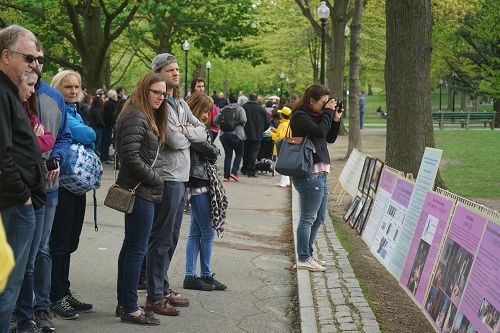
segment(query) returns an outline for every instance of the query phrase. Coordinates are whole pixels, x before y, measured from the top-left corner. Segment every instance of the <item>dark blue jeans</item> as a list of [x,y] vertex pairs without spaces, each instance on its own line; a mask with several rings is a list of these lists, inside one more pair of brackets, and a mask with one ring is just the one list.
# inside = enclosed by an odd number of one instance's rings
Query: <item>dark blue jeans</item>
[[183,182],[165,181],[164,184],[162,203],[155,206],[155,215],[148,246],[148,250],[146,258],[147,263],[146,267],[147,271],[148,295],[148,301],[155,302],[161,299],[169,293],[169,283],[167,273],[178,242],[185,203],[185,194],[186,184]]
[[208,193],[204,193],[202,194],[191,196],[191,205],[192,203],[190,228],[188,238],[186,244],[186,271],[185,276],[193,277],[196,273],[196,267],[198,256],[200,257],[200,274],[202,277],[211,276],[210,264],[212,251],[212,247],[214,235],[214,230],[211,223],[210,204]]
[[102,130],[102,140],[100,148],[101,149],[101,153],[100,157],[102,161],[108,161],[110,157],[109,154],[109,148],[112,142],[112,137],[113,129],[110,127],[104,127]]
[[34,319],[33,312],[34,275],[35,260],[37,255],[44,225],[45,207],[35,210],[35,216],[36,222],[35,229],[24,276],[24,278],[17,301],[16,312],[17,324],[20,328],[26,321]]
[[5,289],[0,295],[0,332],[7,332],[9,327],[9,319],[16,305],[17,300],[23,281],[27,263],[29,257],[30,249],[34,234],[36,221],[34,209],[32,205],[15,205],[2,210],[1,214],[8,242],[13,251],[15,261],[15,265],[10,275]]
[[[238,175],[239,168],[243,155],[244,141],[240,139],[234,134],[225,134],[221,135],[220,139],[224,149],[225,154],[224,165],[224,178],[229,178],[231,173]],[[233,149],[236,155],[234,161],[231,169],[232,155],[233,157]]]
[[154,218],[154,203],[136,196],[134,207],[132,213],[125,215],[125,236],[119,256],[118,261],[117,296],[118,304],[124,307],[125,313],[131,313],[139,309],[137,302],[138,298],[137,289],[142,263],[147,250],[148,242]]
[[313,255],[313,243],[320,225],[326,219],[328,196],[328,184],[326,175],[322,173],[320,174],[316,173],[306,177],[292,178],[292,181],[299,195],[300,209],[300,217],[297,229],[297,252],[299,261],[305,261]]
[[69,278],[71,254],[77,250],[84,220],[86,205],[86,194],[78,195],[74,194],[62,187],[59,187],[59,201],[55,215],[49,244],[52,261],[51,284],[50,299],[53,304],[70,293],[70,283]]
[[33,303],[33,310],[36,311],[40,309],[49,311],[50,307],[50,301],[49,297],[51,286],[51,281],[52,259],[50,255],[49,242],[56,209],[58,204],[58,196],[57,192],[52,194],[48,194],[46,199],[44,223],[38,252],[35,260],[34,289],[35,299]]

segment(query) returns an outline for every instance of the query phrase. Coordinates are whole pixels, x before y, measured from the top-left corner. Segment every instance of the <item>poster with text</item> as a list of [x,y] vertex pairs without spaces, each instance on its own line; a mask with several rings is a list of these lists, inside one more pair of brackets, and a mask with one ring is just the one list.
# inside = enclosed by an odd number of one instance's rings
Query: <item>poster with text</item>
[[463,332],[479,332],[471,322],[473,319],[470,313],[464,313],[461,304],[473,264],[486,223],[486,218],[474,209],[459,203],[456,208],[439,258],[432,279],[430,289],[425,301],[424,311],[435,327],[440,332]]
[[382,218],[388,206],[398,177],[398,172],[386,166],[384,166],[381,174],[377,192],[375,198],[372,209],[369,215],[362,234],[363,240],[367,243],[369,248],[371,248],[378,229],[382,221]]
[[409,251],[404,269],[400,279],[402,285],[415,299],[419,304],[423,304],[424,299],[437,258],[438,252],[441,247],[446,230],[455,204],[455,200],[443,196],[434,192],[427,192],[424,203]]
[[[397,180],[388,206],[382,217],[382,221],[380,226],[377,231],[372,247],[372,251],[375,255],[388,269],[393,275],[394,273],[389,267],[390,261],[396,250],[396,246],[399,240],[400,235],[410,200],[414,187],[413,181],[399,177]],[[399,279],[399,275],[395,277]]]

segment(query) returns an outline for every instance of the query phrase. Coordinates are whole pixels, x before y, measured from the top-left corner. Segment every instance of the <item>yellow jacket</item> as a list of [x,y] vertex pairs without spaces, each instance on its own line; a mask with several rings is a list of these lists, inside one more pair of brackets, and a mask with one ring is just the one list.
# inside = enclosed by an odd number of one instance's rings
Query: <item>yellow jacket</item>
[[3,223],[0,216],[0,294],[4,290],[8,280],[10,274],[14,266],[14,258],[12,250],[10,246],[7,241],[4,229]]
[[[271,131],[270,134],[273,141],[278,141],[286,137],[287,133],[287,131],[289,128],[289,119],[281,119],[278,127],[275,131]],[[273,153],[274,156],[277,156],[276,144],[274,144]],[[291,137],[291,130],[290,128],[288,137]]]

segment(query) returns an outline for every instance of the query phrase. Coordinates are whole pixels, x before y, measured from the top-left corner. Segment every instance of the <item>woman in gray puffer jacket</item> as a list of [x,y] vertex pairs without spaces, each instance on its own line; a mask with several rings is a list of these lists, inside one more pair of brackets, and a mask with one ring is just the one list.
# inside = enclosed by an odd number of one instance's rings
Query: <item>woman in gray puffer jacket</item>
[[[211,141],[207,126],[207,141],[199,143],[191,143],[190,152],[191,161],[190,176],[188,184],[188,194],[190,197],[191,207],[191,217],[189,233],[186,245],[186,269],[185,278],[183,284],[183,289],[206,290],[204,291],[219,290],[224,290],[228,287],[221,283],[214,278],[210,268],[212,245],[215,233],[212,224],[209,191],[210,182],[206,166],[208,162],[214,163],[219,154],[219,150]],[[209,115],[213,107],[213,102],[210,97],[200,92],[196,92],[190,96],[187,102],[194,116],[203,123],[207,124],[209,120]],[[198,254],[200,258],[200,277],[196,277],[196,266]]]
[[137,288],[142,262],[145,255],[154,217],[155,203],[160,203],[162,198],[163,184],[159,150],[165,141],[168,112],[166,105],[166,85],[163,78],[155,73],[148,73],[140,79],[116,122],[116,145],[121,165],[116,183],[122,188],[131,189],[136,188],[136,195],[134,207],[132,213],[125,215],[125,236],[118,260],[118,273],[117,284],[118,304],[116,313],[121,316],[121,321],[145,325],[159,325],[159,321],[151,314],[147,314],[138,306]]

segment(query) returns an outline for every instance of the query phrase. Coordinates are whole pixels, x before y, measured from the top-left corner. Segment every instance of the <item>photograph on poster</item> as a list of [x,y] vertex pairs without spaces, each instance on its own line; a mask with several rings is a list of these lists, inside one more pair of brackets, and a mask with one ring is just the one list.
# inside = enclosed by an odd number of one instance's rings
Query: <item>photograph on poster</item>
[[448,314],[449,308],[451,303],[449,298],[445,296],[439,307],[439,311],[436,318],[435,323],[439,330],[441,330],[446,319],[446,315]]
[[370,162],[371,158],[370,157],[366,157],[364,163],[360,179],[358,186],[358,190],[362,192],[363,188],[365,181],[366,176]]
[[426,220],[426,223],[422,232],[422,234],[421,239],[430,244],[432,244],[433,238],[440,220],[436,217],[429,214]]
[[453,304],[458,306],[463,294],[464,288],[469,275],[473,260],[473,255],[468,252],[462,247],[448,237],[446,243],[453,243],[447,257],[444,260],[446,266],[442,278],[442,282],[440,288],[450,297]]
[[[434,321],[437,321],[438,317],[438,316],[441,312],[441,308],[445,307],[447,312],[450,303],[450,299],[449,298],[442,290],[438,289],[437,290],[437,294],[430,308],[429,314]],[[443,317],[442,321],[444,321],[444,315],[443,313]]]
[[387,253],[386,247],[388,243],[386,237],[382,237],[379,243],[378,247],[377,252],[381,257],[381,258],[385,258],[385,257]]
[[483,298],[479,311],[477,315],[481,322],[488,326],[493,332],[495,328],[495,326],[496,328],[500,318],[500,312],[485,298]]
[[357,222],[363,208],[367,199],[365,195],[363,195],[360,200],[359,204],[357,206],[353,217],[351,218],[350,223],[351,227],[354,228],[356,227],[356,222]]
[[436,271],[432,284],[433,285],[439,288],[442,285],[443,275],[446,265],[444,263],[440,262]]
[[457,307],[453,304],[451,304],[445,318],[442,329],[442,333],[451,333],[452,330],[453,320],[455,317],[457,311]]
[[377,159],[376,158],[375,166],[370,184],[370,194],[371,192],[375,193],[377,190],[379,181],[383,167],[384,163],[381,160]]
[[429,254],[430,245],[423,240],[421,240],[418,249],[407,284],[408,289],[414,294],[416,294],[420,280],[423,269],[427,258],[428,252]]
[[368,216],[373,199],[372,197],[368,196],[365,203],[357,222],[356,223],[356,228],[359,234],[361,235],[368,217]]
[[438,292],[439,289],[433,286],[432,285],[425,303],[425,309],[429,314],[434,305]]
[[469,319],[465,316],[459,312],[456,316],[452,327],[451,333],[477,333],[477,330],[470,323]]
[[376,163],[377,160],[375,159],[371,159],[369,164],[365,179],[364,180],[363,191],[362,189],[363,194],[364,194],[368,195],[369,189]]
[[346,211],[343,217],[343,218],[346,223],[350,219],[358,204],[360,200],[360,197],[356,196],[357,197],[354,197],[349,207]]

